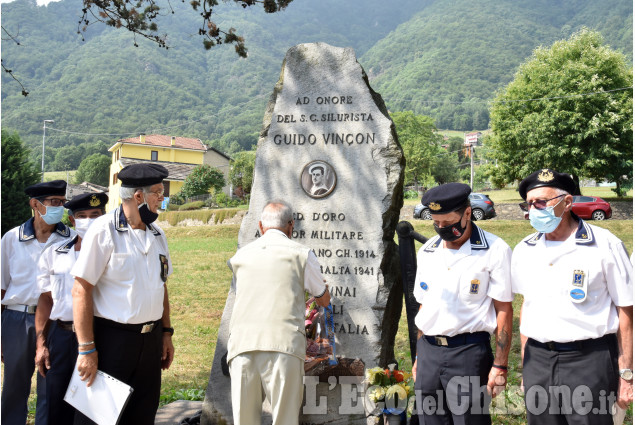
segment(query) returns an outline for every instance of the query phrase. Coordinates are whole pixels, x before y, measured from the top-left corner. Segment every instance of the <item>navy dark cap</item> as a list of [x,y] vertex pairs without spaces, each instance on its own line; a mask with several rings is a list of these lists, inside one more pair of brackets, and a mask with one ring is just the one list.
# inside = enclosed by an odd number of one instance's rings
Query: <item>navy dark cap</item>
[[27,187],[24,191],[31,198],[37,198],[49,196],[65,196],[67,183],[63,180],[52,180],[54,181],[44,182],[38,183]]
[[168,177],[168,170],[163,166],[159,164],[140,163],[136,164],[132,164],[125,167],[117,174],[122,183],[122,187],[137,188],[154,185],[161,182]]
[[469,205],[468,201],[471,190],[469,185],[461,183],[448,183],[433,188],[426,191],[421,200],[421,203],[429,208],[431,214],[444,214],[452,212]]
[[105,209],[107,203],[109,198],[108,198],[107,194],[103,192],[97,193],[86,193],[76,196],[71,200],[64,204],[64,207],[74,212],[91,209]]
[[575,193],[576,186],[572,177],[568,174],[564,173],[560,173],[554,170],[548,168],[544,168],[531,174],[520,183],[518,191],[521,197],[526,200],[527,196],[527,192],[533,189],[543,187],[551,187],[564,190],[570,194]]

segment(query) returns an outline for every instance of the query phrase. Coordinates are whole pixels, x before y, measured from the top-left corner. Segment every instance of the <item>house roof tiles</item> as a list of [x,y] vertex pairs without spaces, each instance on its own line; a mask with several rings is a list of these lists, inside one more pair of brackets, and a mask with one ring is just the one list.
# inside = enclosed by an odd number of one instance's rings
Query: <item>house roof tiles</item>
[[128,165],[140,163],[154,163],[163,165],[167,169],[169,174],[166,180],[176,180],[183,181],[193,170],[198,164],[190,164],[170,162],[160,161],[154,161],[132,158],[121,157],[120,162],[124,167]]
[[[163,147],[168,147],[206,151],[207,149],[206,145],[199,139],[165,135],[156,135],[153,134],[149,135],[123,139],[119,139],[117,143],[127,143],[141,145]],[[174,145],[172,145],[172,137],[174,137]]]

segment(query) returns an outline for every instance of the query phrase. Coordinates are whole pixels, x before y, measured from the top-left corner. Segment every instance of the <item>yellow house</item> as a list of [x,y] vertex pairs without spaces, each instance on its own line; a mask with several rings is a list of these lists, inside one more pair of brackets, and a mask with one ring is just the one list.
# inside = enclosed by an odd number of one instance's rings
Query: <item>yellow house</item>
[[164,196],[167,197],[180,191],[185,179],[197,165],[208,164],[217,168],[223,172],[227,184],[223,190],[226,194],[231,195],[231,189],[229,183],[229,165],[230,157],[215,149],[206,146],[200,139],[161,135],[146,135],[142,134],[137,138],[119,139],[109,150],[112,154],[112,160],[110,168],[109,197],[108,212],[122,203],[118,193],[121,183],[118,179],[118,174],[124,166],[136,163],[151,162],[160,164],[167,168],[169,174],[164,183]]

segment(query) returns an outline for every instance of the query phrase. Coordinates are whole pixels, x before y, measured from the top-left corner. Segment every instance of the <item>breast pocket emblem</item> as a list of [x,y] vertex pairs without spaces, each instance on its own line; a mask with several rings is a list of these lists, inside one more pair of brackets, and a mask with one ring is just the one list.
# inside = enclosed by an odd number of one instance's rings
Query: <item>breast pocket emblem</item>
[[471,281],[470,288],[470,294],[478,294],[479,290],[480,282],[478,279],[474,279]]
[[161,273],[160,275],[163,282],[166,282],[167,280],[169,269],[167,258],[165,255],[159,254],[160,263],[161,267]]

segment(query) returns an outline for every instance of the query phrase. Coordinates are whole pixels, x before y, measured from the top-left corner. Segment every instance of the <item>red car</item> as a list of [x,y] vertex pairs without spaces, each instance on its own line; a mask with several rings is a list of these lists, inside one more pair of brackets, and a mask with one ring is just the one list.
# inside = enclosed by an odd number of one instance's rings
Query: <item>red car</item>
[[[612,214],[612,210],[610,204],[602,199],[597,197],[581,196],[573,196],[573,205],[572,209],[575,214],[584,219],[602,220],[611,218]],[[529,214],[525,210],[524,217],[527,221],[529,218]]]
[[610,204],[599,197],[581,196],[573,196],[573,205],[572,209],[575,214],[584,219],[601,220],[612,218],[612,210]]

